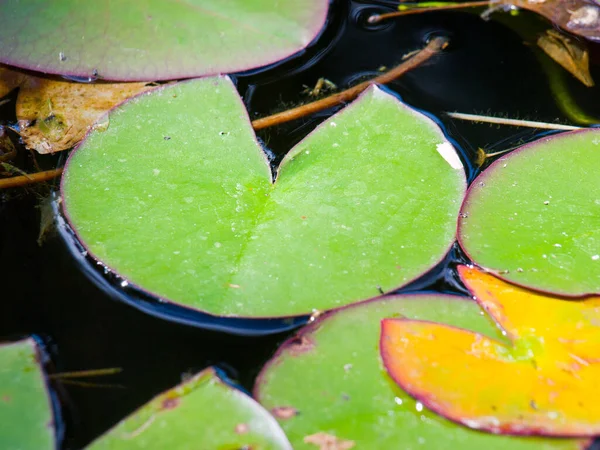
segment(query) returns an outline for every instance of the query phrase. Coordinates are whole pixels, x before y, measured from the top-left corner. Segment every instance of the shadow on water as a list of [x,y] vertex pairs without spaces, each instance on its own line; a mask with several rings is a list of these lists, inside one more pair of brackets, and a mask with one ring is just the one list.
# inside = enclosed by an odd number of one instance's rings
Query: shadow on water
[[[118,276],[107,275],[82,255],[68,234],[48,238],[41,247],[37,243],[40,222],[39,197],[34,189],[22,193],[0,194],[0,260],[2,264],[2,303],[0,307],[0,336],[10,338],[34,333],[44,338],[56,372],[118,367],[123,370],[119,374],[87,380],[104,386],[88,387],[64,384],[55,386],[62,403],[67,428],[63,448],[80,448],[159,392],[179,383],[184,375],[214,364],[242,386],[249,390],[260,367],[272,355],[278,344],[306,319],[286,323],[235,321],[224,322],[200,315],[192,316],[128,289],[120,289]],[[484,21],[474,14],[455,12],[410,16],[371,27],[365,20],[370,13],[391,10],[394,2],[335,1],[328,25],[315,44],[296,57],[274,67],[236,75],[235,80],[253,119],[312,99],[307,93],[322,76],[343,89],[380,73],[380,68],[396,66],[405,54],[421,47],[429,35],[443,34],[451,37],[450,49],[387,87],[409,104],[439,118],[449,136],[458,142],[471,180],[477,171],[474,161],[476,149],[502,140],[504,148],[537,137],[536,133],[448,120],[443,111],[498,113],[513,117],[552,121],[564,118],[556,107],[542,71],[530,49],[511,31],[498,23]],[[259,133],[259,137],[274,155],[276,164],[290,148],[339,107]],[[452,268],[466,260],[457,246],[429,274],[398,291],[403,292],[427,291],[465,293]],[[14,121],[14,101],[0,107],[5,121]],[[57,164],[57,156],[38,157],[41,164],[51,167]],[[590,92],[575,88],[575,94],[591,98]],[[30,164],[25,155],[24,166]]]

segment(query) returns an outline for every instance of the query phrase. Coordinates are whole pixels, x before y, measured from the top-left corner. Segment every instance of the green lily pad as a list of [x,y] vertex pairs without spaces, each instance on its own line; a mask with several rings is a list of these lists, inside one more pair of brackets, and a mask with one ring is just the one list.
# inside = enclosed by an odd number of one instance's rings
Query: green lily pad
[[208,368],[182,384],[159,395],[96,440],[87,449],[92,450],[109,449],[114,450],[125,449],[129,450],[142,449],[147,450],[219,449],[292,450],[285,435],[273,417],[249,396],[221,381],[212,368]]
[[385,318],[403,317],[445,323],[475,331],[501,341],[505,340],[501,332],[473,301],[445,295],[411,295],[392,297],[369,301],[333,312],[300,331],[298,335],[285,343],[263,369],[257,380],[254,393],[261,404],[275,415],[290,440],[294,449],[315,449],[316,442],[328,439],[341,445],[333,448],[382,449],[398,448],[515,450],[537,449],[579,449],[588,444],[589,440],[578,440],[504,436],[484,433],[467,428],[436,415],[396,386],[386,373],[379,355],[380,321]]
[[147,0],[134,2],[127,0],[95,1],[86,3],[85,8],[76,0],[8,0],[0,2],[0,62],[36,71],[74,76],[128,81],[176,79],[245,70],[276,62],[302,49],[313,40],[325,22],[329,0],[287,0],[275,2],[271,0],[229,0],[225,1],[203,0]]
[[24,449],[49,450],[55,448],[55,427],[52,406],[44,374],[40,365],[38,355],[38,349],[33,339],[25,339],[14,343],[0,345],[0,447],[5,450],[19,450]]
[[600,213],[600,179],[596,170],[600,165],[600,130],[590,129],[546,137],[527,145],[496,161],[473,182],[462,208],[459,226],[459,243],[473,261],[504,279],[529,288],[570,296],[600,293],[600,229],[597,224]]
[[227,77],[195,80],[157,89],[120,106],[111,112],[108,130],[92,132],[70,158],[63,178],[62,191],[65,212],[80,240],[95,257],[136,286],[166,300],[217,315],[262,317],[299,315],[346,305],[400,287],[424,273],[442,259],[454,241],[459,207],[465,191],[465,177],[456,152],[432,120],[400,103],[396,98],[375,87],[327,121],[291,150],[280,166],[277,181],[273,184],[269,164],[255,136],[240,98]]

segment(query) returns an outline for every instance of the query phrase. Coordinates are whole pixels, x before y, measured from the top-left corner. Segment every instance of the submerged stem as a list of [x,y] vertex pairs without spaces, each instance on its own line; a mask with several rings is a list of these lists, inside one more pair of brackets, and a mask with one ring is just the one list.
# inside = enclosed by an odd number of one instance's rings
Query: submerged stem
[[547,123],[545,122],[532,121],[497,117],[468,114],[453,112],[445,112],[449,117],[462,120],[512,126],[536,128],[542,129],[559,130],[567,131],[580,129],[583,127],[568,125]]
[[435,37],[429,41],[427,45],[411,57],[386,73],[364,82],[341,92],[311,103],[306,104],[298,107],[262,118],[253,121],[252,125],[255,130],[259,130],[294,120],[329,108],[354,99],[372,84],[384,84],[394,80],[409,71],[419,66],[444,49],[448,44],[447,38],[443,37]]
[[52,170],[25,175],[12,177],[3,179],[0,179],[0,189],[10,188],[15,187],[19,187],[40,182],[48,181],[61,175],[64,169],[60,168]]

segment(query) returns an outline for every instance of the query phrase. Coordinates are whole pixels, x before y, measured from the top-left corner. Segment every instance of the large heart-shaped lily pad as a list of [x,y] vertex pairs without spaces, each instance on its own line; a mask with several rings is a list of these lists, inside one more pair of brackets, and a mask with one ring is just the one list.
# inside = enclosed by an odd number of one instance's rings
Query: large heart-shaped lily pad
[[462,208],[459,226],[459,241],[471,260],[508,280],[530,288],[573,296],[600,292],[600,228],[597,221],[600,216],[600,179],[597,172],[600,165],[600,130],[591,129],[557,135],[541,139],[497,160],[473,182]]
[[145,0],[139,1],[119,0],[87,2],[84,9],[77,0],[7,0],[0,3],[0,62],[23,68],[49,73],[127,81],[173,79],[246,70],[278,61],[302,49],[313,40],[325,22],[329,0],[229,0],[225,1],[203,0]]
[[26,339],[15,343],[0,345],[0,447],[7,450],[22,449],[50,450],[55,448],[55,428],[52,405],[45,378],[39,362],[38,350],[33,339]]
[[406,317],[423,320],[440,321],[473,330],[499,340],[504,339],[500,332],[473,301],[445,295],[409,295],[374,300],[335,311],[328,314],[302,330],[297,336],[287,341],[262,371],[255,386],[255,397],[276,416],[295,449],[315,449],[325,442],[336,443],[324,448],[349,449],[412,449],[417,448],[440,449],[455,448],[459,449],[577,449],[586,445],[587,440],[547,439],[500,436],[478,432],[451,422],[432,412],[397,387],[387,375],[378,354],[378,346],[381,320],[390,317]]
[[96,440],[87,448],[91,450],[109,449],[113,450],[128,449],[159,450],[209,449],[292,450],[285,435],[273,417],[249,396],[221,381],[213,369],[209,367],[186,382],[159,395]]
[[111,112],[108,131],[93,132],[72,155],[66,168],[62,188],[65,211],[79,238],[93,255],[135,285],[162,298],[217,315],[234,316],[289,316],[330,309],[377,295],[380,290],[388,291],[408,283],[441,260],[454,240],[459,205],[465,190],[465,177],[457,155],[438,127],[428,118],[402,104],[396,98],[375,87],[319,127],[291,150],[280,166],[277,180],[273,184],[269,164],[256,139],[238,93],[226,77],[190,81],[159,89],[140,96]]
[[600,395],[596,386],[600,375],[600,298],[596,297],[583,301],[572,301],[545,296],[507,283],[475,268],[459,267],[461,277],[480,303],[505,331],[511,342],[510,346],[484,335],[447,325],[415,320],[391,319],[383,321],[381,351],[388,373],[409,393],[440,414],[471,427],[499,433],[520,434],[541,434],[561,436],[592,436],[600,434]]

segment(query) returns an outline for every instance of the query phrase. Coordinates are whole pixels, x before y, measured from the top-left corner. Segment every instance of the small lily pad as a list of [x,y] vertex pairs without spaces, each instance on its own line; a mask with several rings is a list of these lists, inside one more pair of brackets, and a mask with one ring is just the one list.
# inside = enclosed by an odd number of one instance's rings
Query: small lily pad
[[401,387],[436,412],[467,426],[496,433],[517,434],[538,434],[558,436],[594,436],[600,433],[600,396],[597,389],[597,381],[600,377],[600,298],[596,297],[583,301],[572,301],[545,296],[507,283],[485,272],[463,266],[458,268],[462,279],[488,313],[494,318],[510,340],[509,345],[494,338],[453,326],[417,320],[387,319],[382,324],[381,352],[388,372]]
[[52,406],[44,374],[39,362],[38,349],[33,339],[27,339],[13,343],[0,345],[0,448],[7,450],[29,449],[44,450],[50,450],[55,448],[55,426]]
[[[445,295],[406,295],[369,301],[329,313],[304,329],[285,343],[263,369],[258,378],[254,390],[255,396],[278,420],[291,442],[294,449],[341,448],[374,449],[405,449],[414,448],[443,449],[453,448],[468,449],[547,449],[580,449],[588,442],[583,440],[511,437],[482,433],[453,423],[432,412],[397,387],[385,372],[378,350],[381,320],[387,317],[409,317],[413,319],[440,321],[473,330],[499,340],[504,339],[500,332],[473,301]],[[321,444],[328,441],[340,443],[339,447],[325,447]]]
[[94,256],[138,288],[180,305],[222,316],[270,317],[300,315],[346,305],[400,287],[426,272],[444,257],[454,240],[459,207],[465,191],[465,176],[457,153],[434,122],[375,86],[349,106],[328,120],[292,149],[280,166],[274,183],[268,160],[257,141],[239,95],[228,78],[207,78],[176,84],[146,93],[111,111],[108,130],[92,133],[71,155],[61,184],[65,212],[80,240]]
[[231,0],[225,1],[203,0],[146,0],[142,2],[119,0],[89,2],[84,9],[77,0],[7,0],[0,3],[0,62],[35,71],[96,79],[97,78],[126,81],[144,80],[148,81],[185,78],[246,70],[279,61],[304,48],[313,40],[325,22],[329,0],[276,1],[266,0]]
[[600,229],[597,224],[600,213],[600,180],[596,170],[600,165],[600,130],[589,129],[547,137],[527,145],[496,161],[474,181],[463,204],[459,226],[459,242],[469,257],[479,265],[507,280],[529,288],[565,295],[576,296],[600,292]]
[[256,450],[292,450],[285,435],[273,417],[249,396],[221,381],[212,368],[208,368],[182,384],[159,395],[96,440],[87,448],[91,450],[111,449],[180,450],[193,448],[204,449],[239,449],[246,448]]

